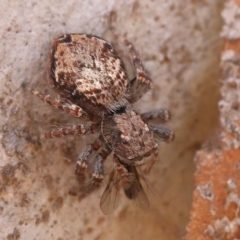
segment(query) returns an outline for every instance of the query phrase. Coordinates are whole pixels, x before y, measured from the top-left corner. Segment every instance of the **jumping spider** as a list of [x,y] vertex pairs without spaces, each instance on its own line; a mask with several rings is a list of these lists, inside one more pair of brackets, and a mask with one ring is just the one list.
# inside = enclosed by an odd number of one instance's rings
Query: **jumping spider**
[[148,120],[158,119],[162,122],[168,121],[170,117],[169,110],[161,109],[139,114],[132,108],[132,104],[141,98],[152,86],[152,80],[143,65],[135,48],[127,39],[119,37],[113,30],[114,39],[116,43],[120,40],[128,49],[130,59],[135,69],[135,78],[128,79],[123,61],[110,43],[101,38],[86,34],[65,34],[53,41],[48,64],[48,80],[51,86],[60,97],[60,99],[55,99],[49,95],[45,95],[33,90],[33,93],[46,103],[78,118],[83,118],[93,123],[89,125],[78,124],[74,126],[56,129],[42,136],[42,138],[56,138],[69,135],[79,135],[99,133],[99,137],[92,144],[87,146],[76,163],[76,174],[82,177],[89,164],[90,154],[97,153],[93,163],[91,185],[93,189],[99,186],[103,179],[103,164],[108,155],[113,151],[113,168],[106,188],[101,199],[100,205],[103,212],[108,213],[115,209],[117,202],[117,195],[119,188],[123,187],[126,196],[130,199],[134,199],[140,207],[149,207],[148,198],[144,192],[139,177],[145,178],[139,173],[136,168],[142,159],[151,155],[152,157],[145,172],[149,172],[158,156],[158,145],[155,137],[157,136],[164,141],[171,141],[174,133],[164,126],[155,126],[148,124]]

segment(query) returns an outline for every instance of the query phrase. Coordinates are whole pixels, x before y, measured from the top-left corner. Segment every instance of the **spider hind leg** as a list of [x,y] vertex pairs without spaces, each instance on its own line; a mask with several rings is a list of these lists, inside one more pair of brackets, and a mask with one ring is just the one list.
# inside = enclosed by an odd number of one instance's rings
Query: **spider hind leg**
[[128,97],[129,102],[133,103],[140,99],[151,87],[152,85],[152,80],[149,74],[145,69],[143,65],[140,57],[137,51],[134,47],[132,43],[130,42],[124,37],[118,35],[113,27],[111,27],[111,30],[113,34],[115,43],[119,41],[118,40],[124,44],[128,50],[130,57],[132,63],[135,69],[135,71],[136,77],[130,81],[130,88],[128,93],[129,97],[129,99]]

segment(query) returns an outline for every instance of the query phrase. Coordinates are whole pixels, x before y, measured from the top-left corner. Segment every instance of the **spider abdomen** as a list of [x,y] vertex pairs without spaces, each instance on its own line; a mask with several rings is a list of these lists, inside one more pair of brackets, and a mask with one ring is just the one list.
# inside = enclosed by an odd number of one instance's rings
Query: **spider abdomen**
[[71,98],[73,102],[81,106],[86,104],[99,106],[101,108],[112,109],[121,105],[126,102],[125,97],[128,85],[128,80],[125,72],[123,63],[110,43],[98,37],[84,34],[67,34],[60,37],[53,42],[49,60],[49,64],[48,75],[50,84],[56,89],[61,96]]

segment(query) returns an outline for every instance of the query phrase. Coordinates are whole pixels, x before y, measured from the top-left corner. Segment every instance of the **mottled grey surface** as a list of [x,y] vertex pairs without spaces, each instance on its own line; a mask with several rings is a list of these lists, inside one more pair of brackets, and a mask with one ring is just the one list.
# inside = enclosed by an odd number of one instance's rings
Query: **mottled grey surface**
[[[0,239],[22,239],[26,240],[59,239],[92,239],[104,240],[111,239],[179,239],[184,232],[188,221],[193,183],[194,164],[193,159],[194,153],[211,134],[218,122],[217,104],[219,93],[218,75],[221,46],[220,34],[221,26],[221,18],[220,13],[223,1],[216,0],[186,1],[172,0],[142,1],[82,1],[71,0],[67,1],[29,1],[0,0],[0,43],[0,98],[1,102],[0,117],[1,129],[0,134],[1,142],[0,149]],[[149,177],[158,194],[149,194],[152,204],[151,212],[145,213],[137,210],[121,195],[120,207],[112,216],[103,216],[99,208],[100,197],[103,189],[83,199],[77,195],[78,183],[74,175],[74,161],[86,143],[91,141],[91,138],[72,138],[53,140],[44,140],[41,144],[35,140],[34,136],[46,131],[56,124],[64,125],[77,122],[76,120],[47,106],[30,94],[29,87],[37,90],[48,89],[46,78],[46,62],[51,42],[56,37],[64,33],[89,33],[101,36],[108,30],[110,11],[115,11],[116,20],[114,23],[118,32],[127,35],[139,51],[147,69],[151,72],[154,83],[153,91],[148,93],[136,106],[140,111],[161,107],[170,108],[173,116],[170,126],[176,133],[175,143],[169,144],[161,144],[160,158]]]

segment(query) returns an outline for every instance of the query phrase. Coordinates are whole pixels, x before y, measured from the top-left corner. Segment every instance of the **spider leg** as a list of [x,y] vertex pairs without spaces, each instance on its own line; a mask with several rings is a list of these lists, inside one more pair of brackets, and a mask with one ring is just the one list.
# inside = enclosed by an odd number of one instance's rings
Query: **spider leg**
[[[162,140],[166,142],[169,142],[173,140],[174,138],[174,133],[170,130],[167,128],[163,126],[149,126],[150,128],[154,133],[156,135]],[[145,170],[144,168],[144,173],[147,174],[151,171],[152,168],[158,157],[158,148],[154,148],[153,151],[152,155],[152,159],[150,160],[149,165]]]
[[104,176],[104,168],[103,163],[105,159],[100,155],[98,154],[94,160],[93,165],[92,177],[91,182],[91,190],[93,190],[99,187],[101,184],[103,180]]
[[[96,152],[102,147],[102,150],[101,151],[98,155],[99,155],[106,158],[109,154],[108,153],[108,149],[104,149],[107,147],[103,146],[103,148],[102,145],[103,145],[103,141],[100,137],[95,140],[93,144],[86,146],[86,147],[82,153],[80,155],[77,162],[76,163],[75,173],[79,178],[83,177],[86,169],[88,167],[90,156],[93,152]],[[93,166],[95,164],[94,162]]]
[[112,27],[111,29],[115,39],[115,41],[120,40],[128,49],[130,56],[131,61],[135,69],[136,73],[136,77],[130,81],[130,88],[128,93],[129,95],[129,102],[133,103],[140,99],[151,87],[152,85],[152,81],[148,73],[145,69],[143,65],[139,55],[136,49],[134,48],[133,44],[123,37],[121,37],[116,33],[114,28]]
[[48,133],[42,134],[41,134],[40,138],[50,139],[51,138],[60,138],[64,136],[77,135],[84,135],[88,133],[92,134],[95,133],[98,126],[98,124],[92,124],[91,126],[87,126],[83,124],[79,124],[71,126],[62,128],[57,128]]
[[103,143],[104,144],[101,150],[95,158],[94,160],[93,167],[92,176],[92,180],[91,185],[93,190],[97,188],[101,185],[104,175],[104,168],[103,164],[104,162],[111,152],[110,148],[105,144]]
[[163,121],[163,123],[168,121],[171,117],[171,116],[170,112],[166,109],[157,109],[155,110],[154,110],[147,112],[141,114],[141,118],[146,122],[148,122],[150,120],[159,119],[162,123]]
[[99,153],[95,158],[93,164],[93,169],[92,176],[90,182],[89,182],[84,186],[80,190],[82,194],[82,196],[85,196],[91,193],[100,187],[101,184],[103,180],[104,176],[104,168],[103,164],[105,160]]
[[86,113],[78,106],[74,104],[64,103],[60,100],[59,99],[55,99],[49,95],[45,95],[40,93],[37,91],[33,91],[31,92],[44,102],[56,108],[61,110],[78,118],[83,117],[83,116],[86,117]]
[[89,162],[89,158],[91,154],[92,154],[94,150],[92,146],[93,145],[88,145],[80,155],[77,162],[76,163],[75,169],[75,173],[81,180],[84,176],[85,170],[87,169]]
[[158,158],[159,154],[158,152],[158,148],[154,148],[153,150],[152,157],[149,163],[149,165],[150,166],[146,167],[147,168],[143,170],[144,174],[149,174],[154,164]]
[[158,137],[165,142],[170,142],[174,139],[174,135],[173,131],[172,131],[166,127],[162,126],[153,126],[149,125],[150,130],[152,130],[157,137]]
[[[95,142],[91,145],[92,149],[90,151],[85,154],[86,158],[82,158],[78,160],[76,167],[76,173],[79,174],[83,174],[83,173],[86,168],[88,164],[89,158],[90,153],[91,155],[91,151],[97,151],[101,148],[100,152],[98,153],[93,162],[92,171],[92,176],[90,182],[86,183],[88,184],[84,186],[79,190],[81,191],[83,196],[85,196],[89,194],[95,190],[95,189],[99,188],[103,180],[104,176],[104,162],[108,156],[111,152],[111,149],[105,144],[101,136],[99,138],[95,140]],[[83,164],[84,162],[85,160],[85,164]]]

